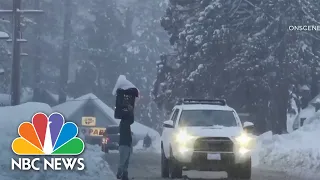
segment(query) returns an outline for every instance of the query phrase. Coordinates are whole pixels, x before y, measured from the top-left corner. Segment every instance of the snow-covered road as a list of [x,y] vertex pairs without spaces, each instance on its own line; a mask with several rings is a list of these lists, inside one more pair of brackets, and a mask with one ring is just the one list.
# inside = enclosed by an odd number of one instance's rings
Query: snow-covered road
[[[161,180],[160,169],[160,156],[158,153],[148,152],[134,152],[131,159],[129,170],[129,176],[134,178],[136,180]],[[283,172],[272,171],[270,170],[266,170],[260,167],[255,167],[257,168],[253,168],[252,176],[252,180],[308,180],[302,177],[297,177],[291,176]],[[226,179],[227,174],[223,172],[204,172],[190,171],[185,173],[184,171],[185,179],[194,179],[192,180],[201,179]],[[119,155],[115,153],[105,154],[105,158],[113,172],[116,173]]]

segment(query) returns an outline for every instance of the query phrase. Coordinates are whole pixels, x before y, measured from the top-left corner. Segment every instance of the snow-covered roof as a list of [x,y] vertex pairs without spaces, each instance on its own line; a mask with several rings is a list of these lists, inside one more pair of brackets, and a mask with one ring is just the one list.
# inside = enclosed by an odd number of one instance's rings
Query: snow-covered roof
[[313,98],[309,103],[310,105],[317,102],[320,98],[320,94],[319,94]]
[[10,36],[6,33],[2,31],[0,31],[0,39],[8,39],[9,37]]
[[[114,124],[118,124],[120,123],[120,119],[115,119],[114,116],[114,110],[100,100],[98,97],[91,93],[90,93],[73,100],[70,100],[66,102],[51,108],[55,111],[61,112],[65,117],[67,119],[73,115],[76,111],[84,105],[91,99],[94,104],[108,117],[116,123]],[[142,124],[135,121],[131,126],[131,128],[134,134],[143,136],[149,133],[149,135],[154,136],[159,136],[159,133],[151,128],[148,127]]]
[[[48,90],[45,90],[48,95],[54,100],[58,102],[59,100],[59,95],[52,92]],[[67,100],[70,100],[74,99],[74,98],[67,96]]]
[[306,85],[304,85],[299,89],[309,91],[311,89]]
[[196,104],[182,104],[184,105],[179,105],[175,107],[179,107],[185,110],[198,110],[202,109],[209,110],[220,110],[229,111],[233,111],[234,109],[228,106],[212,105]]
[[89,93],[78,98],[71,100],[67,100],[66,102],[53,107],[52,108],[52,109],[61,113],[65,116],[66,119],[70,118],[73,114],[90,100],[94,100],[92,102],[99,108],[100,108],[103,113],[116,123],[118,123],[112,118],[113,114],[113,110],[108,106],[101,101],[98,97],[91,93]]
[[314,100],[316,101],[313,103],[320,103],[320,98],[318,98]]

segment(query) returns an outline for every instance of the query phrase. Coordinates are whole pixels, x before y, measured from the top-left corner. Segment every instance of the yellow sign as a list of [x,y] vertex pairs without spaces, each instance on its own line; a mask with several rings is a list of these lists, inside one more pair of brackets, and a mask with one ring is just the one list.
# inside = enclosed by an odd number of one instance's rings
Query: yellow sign
[[106,128],[93,127],[94,128],[90,128],[89,131],[89,135],[92,136],[103,136],[104,132],[105,132]]
[[93,127],[91,126],[96,126],[96,118],[94,117],[82,117],[82,126],[88,126]]

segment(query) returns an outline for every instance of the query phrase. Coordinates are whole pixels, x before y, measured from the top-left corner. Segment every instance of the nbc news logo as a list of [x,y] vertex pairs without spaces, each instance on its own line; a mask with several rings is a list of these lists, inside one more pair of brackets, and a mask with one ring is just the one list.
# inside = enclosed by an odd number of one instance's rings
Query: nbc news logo
[[[16,138],[12,143],[12,149],[15,154],[22,156],[55,156],[49,160],[45,158],[42,159],[38,158],[18,158],[18,160],[11,158],[11,169],[13,170],[17,169],[22,170],[49,170],[47,169],[56,170],[74,170],[75,168],[78,170],[84,170],[85,166],[83,158],[57,158],[57,156],[76,156],[81,154],[84,149],[84,142],[80,138],[76,137],[78,133],[78,127],[72,122],[65,122],[64,117],[59,113],[53,113],[48,117],[43,113],[36,113],[32,119],[32,123],[26,122],[21,123],[18,129],[18,133],[20,137]],[[43,167],[39,167],[39,164],[43,164]]]

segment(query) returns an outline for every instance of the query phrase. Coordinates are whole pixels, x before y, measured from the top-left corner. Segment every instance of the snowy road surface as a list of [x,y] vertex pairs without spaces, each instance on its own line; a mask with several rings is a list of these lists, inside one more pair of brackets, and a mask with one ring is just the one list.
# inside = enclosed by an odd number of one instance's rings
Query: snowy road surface
[[[131,159],[129,170],[129,176],[134,178],[136,180],[159,180],[163,179],[160,174],[160,155],[156,153],[148,152],[134,152]],[[307,180],[302,177],[294,177],[282,172],[278,172],[267,170],[263,170],[259,168],[253,168],[252,176],[252,180]],[[186,179],[191,179],[195,180],[198,179],[226,179],[227,174],[223,172],[205,172],[189,171],[184,173]],[[113,172],[116,173],[119,155],[116,153],[105,154],[105,158]]]

